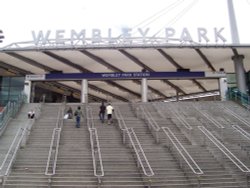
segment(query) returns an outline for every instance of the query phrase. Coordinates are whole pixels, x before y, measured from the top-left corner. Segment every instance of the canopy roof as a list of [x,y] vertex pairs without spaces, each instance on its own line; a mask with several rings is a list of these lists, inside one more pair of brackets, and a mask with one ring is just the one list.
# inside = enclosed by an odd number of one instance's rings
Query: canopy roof
[[[250,46],[195,46],[149,46],[97,47],[93,48],[89,47],[79,48],[44,48],[40,49],[36,48],[4,48],[0,50],[0,73],[7,72],[11,75],[42,74],[48,73],[54,71],[61,71],[64,73],[73,73],[88,72],[92,73],[105,72],[139,72],[143,69],[152,72],[176,71],[178,69],[188,69],[191,71],[205,71],[207,72],[220,71],[222,67],[226,73],[234,73],[234,64],[232,58],[235,55],[244,55],[244,66],[246,71],[250,71]],[[219,87],[217,79],[193,79],[189,80],[185,79],[171,80],[163,79],[165,80],[148,80],[149,99],[156,100],[162,100],[175,97],[178,91],[179,96],[183,96],[204,93],[218,92]],[[141,85],[139,80],[112,80],[100,81],[89,81],[89,97],[96,101],[104,100],[119,101],[140,101],[141,97]],[[81,85],[79,81],[61,81],[54,83],[42,83],[44,87],[64,93],[67,95],[72,92],[76,95],[80,96]]]

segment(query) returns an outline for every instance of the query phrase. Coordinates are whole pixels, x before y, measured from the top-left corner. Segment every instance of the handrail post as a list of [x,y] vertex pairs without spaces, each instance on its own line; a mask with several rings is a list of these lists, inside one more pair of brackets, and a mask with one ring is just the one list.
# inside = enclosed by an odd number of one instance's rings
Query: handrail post
[[98,178],[98,188],[102,187],[101,186],[102,181],[101,180],[100,176],[96,177]]
[[148,188],[151,188],[152,184],[152,180],[150,178],[148,181]]
[[201,185],[200,182],[201,184],[200,179],[200,175],[197,175],[198,184],[198,188],[202,187],[201,186]]
[[52,183],[51,179],[51,175],[49,175],[48,178],[48,188],[51,188],[51,183]]
[[156,142],[158,145],[159,141],[159,131],[155,131],[156,135]]
[[125,129],[122,129],[122,134],[123,140],[123,144],[126,144],[126,136]]

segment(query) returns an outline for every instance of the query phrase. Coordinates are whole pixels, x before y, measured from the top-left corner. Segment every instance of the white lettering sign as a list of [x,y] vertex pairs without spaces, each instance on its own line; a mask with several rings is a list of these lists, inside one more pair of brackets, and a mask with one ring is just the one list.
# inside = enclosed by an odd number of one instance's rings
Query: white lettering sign
[[197,28],[197,32],[192,32],[188,28],[184,28],[181,30],[176,30],[173,28],[169,27],[165,28],[164,32],[161,36],[157,36],[148,28],[144,29],[140,28],[135,29],[129,28],[123,28],[120,33],[119,33],[114,36],[112,29],[104,30],[98,29],[96,28],[88,31],[84,29],[79,31],[71,30],[70,31],[62,30],[50,31],[52,30],[42,31],[32,31],[32,37],[35,45],[46,45],[51,44],[60,45],[64,45],[69,42],[72,45],[76,44],[80,45],[91,44],[144,44],[156,43],[158,44],[171,43],[207,43],[211,42],[220,43],[224,43],[227,41],[224,35],[224,28],[214,28],[210,30],[201,27]]

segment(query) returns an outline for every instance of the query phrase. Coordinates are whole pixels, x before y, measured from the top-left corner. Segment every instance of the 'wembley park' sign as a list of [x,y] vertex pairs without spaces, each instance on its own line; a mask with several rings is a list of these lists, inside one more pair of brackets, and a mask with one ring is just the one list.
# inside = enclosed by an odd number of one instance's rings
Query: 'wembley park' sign
[[88,30],[84,29],[77,31],[73,29],[71,30],[62,30],[32,31],[32,37],[33,41],[36,46],[51,45],[109,45],[113,44],[116,45],[123,44],[134,45],[139,44],[143,45],[150,44],[164,44],[169,43],[180,44],[185,43],[189,44],[212,43],[220,43],[224,44],[227,40],[224,35],[224,28],[219,28],[215,27],[210,30],[202,27],[196,28],[195,32],[185,28],[178,30],[168,27],[163,30],[161,36],[152,33],[149,27],[145,29],[141,28],[131,29],[133,28],[126,28],[121,30],[120,33],[115,32],[110,28],[106,30],[96,29],[92,29]]

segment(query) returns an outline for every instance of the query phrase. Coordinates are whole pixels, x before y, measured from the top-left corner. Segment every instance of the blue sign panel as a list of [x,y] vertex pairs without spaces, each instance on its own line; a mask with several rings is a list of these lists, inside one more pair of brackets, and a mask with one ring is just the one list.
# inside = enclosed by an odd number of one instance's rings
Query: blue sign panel
[[143,78],[154,79],[180,79],[205,78],[205,72],[194,72],[178,71],[176,72],[125,72],[105,73],[54,73],[46,74],[45,76],[45,80],[80,80],[84,79],[93,80],[105,80],[112,79],[116,80],[125,79],[139,79]]

